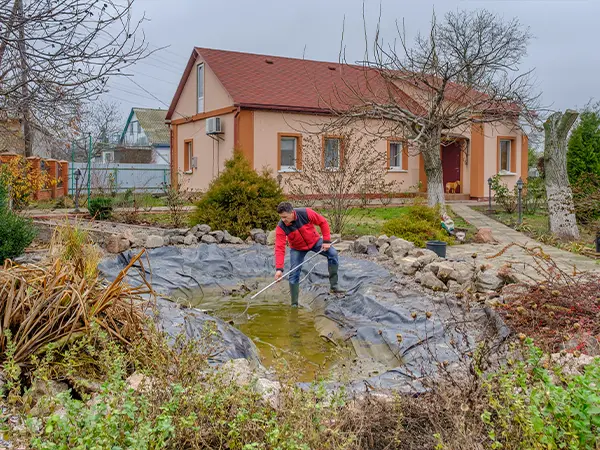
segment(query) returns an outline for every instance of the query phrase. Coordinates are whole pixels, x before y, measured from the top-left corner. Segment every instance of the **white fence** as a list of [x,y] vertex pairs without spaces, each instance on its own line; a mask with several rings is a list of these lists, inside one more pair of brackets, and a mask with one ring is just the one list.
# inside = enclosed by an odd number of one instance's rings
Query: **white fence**
[[89,188],[93,193],[102,190],[108,192],[123,192],[129,189],[133,189],[148,192],[160,192],[164,184],[170,184],[170,166],[165,164],[159,164],[91,163],[91,171],[86,163],[69,163],[69,193],[74,195],[75,189],[76,172],[79,168],[81,174],[77,185],[81,193]]

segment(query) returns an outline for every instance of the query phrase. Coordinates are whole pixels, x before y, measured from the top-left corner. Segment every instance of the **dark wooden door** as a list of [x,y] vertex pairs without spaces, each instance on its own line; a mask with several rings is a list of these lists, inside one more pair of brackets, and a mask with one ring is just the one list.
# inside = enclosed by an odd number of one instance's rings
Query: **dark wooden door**
[[[446,185],[447,183],[460,181],[461,159],[461,151],[459,142],[455,142],[446,146],[442,146],[442,157],[443,177],[444,191],[446,191]],[[462,186],[456,188],[456,193],[462,193]]]

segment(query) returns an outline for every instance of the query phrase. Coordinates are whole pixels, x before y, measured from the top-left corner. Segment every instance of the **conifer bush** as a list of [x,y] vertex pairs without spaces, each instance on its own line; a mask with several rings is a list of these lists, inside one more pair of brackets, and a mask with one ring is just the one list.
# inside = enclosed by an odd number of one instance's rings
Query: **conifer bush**
[[30,220],[16,214],[8,208],[8,200],[6,187],[0,181],[0,265],[7,259],[12,259],[22,254],[25,249],[31,244],[36,234],[35,230]]
[[196,204],[197,208],[192,217],[192,224],[208,224],[214,229],[228,230],[232,234],[243,238],[249,235],[250,230],[254,228],[273,229],[279,219],[276,209],[277,205],[286,198],[278,184],[267,169],[259,173],[252,168],[247,160],[239,151],[235,151],[233,157],[225,163],[225,168],[221,175],[211,183],[208,190],[200,201]]

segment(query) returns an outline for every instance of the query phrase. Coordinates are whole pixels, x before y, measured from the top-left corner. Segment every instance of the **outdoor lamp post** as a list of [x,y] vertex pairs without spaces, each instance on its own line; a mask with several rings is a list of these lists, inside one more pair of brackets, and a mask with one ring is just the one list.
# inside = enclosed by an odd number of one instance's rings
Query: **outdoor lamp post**
[[81,172],[79,168],[75,171],[74,175],[75,177],[75,200],[74,198],[75,204],[75,212],[79,212],[79,191],[78,187],[79,183],[79,180],[81,176]]
[[522,222],[522,193],[524,181],[520,178],[519,179],[516,184],[517,184],[518,194],[518,224],[520,225]]
[[492,187],[492,179],[491,177],[487,179],[488,183],[489,190],[488,201],[489,204],[488,207],[488,212],[491,213],[492,209],[492,204],[491,206],[492,198],[492,193],[491,195]]

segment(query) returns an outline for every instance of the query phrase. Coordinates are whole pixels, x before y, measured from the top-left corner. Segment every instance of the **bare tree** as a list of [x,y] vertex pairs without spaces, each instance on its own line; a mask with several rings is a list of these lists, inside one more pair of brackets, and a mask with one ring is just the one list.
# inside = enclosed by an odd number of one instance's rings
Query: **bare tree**
[[0,109],[23,121],[26,156],[30,156],[32,149],[32,130],[34,126],[41,130],[62,130],[77,114],[77,108],[83,101],[96,98],[105,91],[109,76],[125,75],[125,69],[149,54],[143,37],[138,30],[143,19],[132,21],[131,12],[133,0],[0,0]]
[[379,140],[349,129],[336,131],[335,136],[313,133],[303,139],[301,159],[296,171],[286,181],[291,196],[302,198],[318,199],[325,210],[334,233],[342,233],[354,207],[359,203],[357,195],[368,198],[378,195],[392,195],[397,189],[397,183],[384,181],[388,169],[386,151],[377,150],[376,145]]
[[440,149],[442,138],[452,138],[461,134],[473,124],[504,123],[512,127],[519,127],[519,121],[535,104],[537,96],[532,94],[531,72],[518,73],[520,63],[525,53],[530,34],[516,19],[506,22],[496,15],[486,11],[468,12],[460,11],[447,13],[443,22],[438,23],[434,14],[428,36],[418,35],[413,46],[409,47],[403,25],[398,27],[398,45],[385,45],[381,39],[378,24],[372,52],[366,51],[364,61],[359,62],[363,80],[357,80],[348,74],[358,66],[344,65],[343,86],[337,89],[334,101],[328,102],[337,118],[334,122],[334,126],[346,126],[353,122],[363,120],[367,129],[372,127],[373,118],[383,124],[372,132],[381,137],[393,135],[404,136],[411,141],[411,154],[422,154],[427,178],[428,201],[430,205],[445,204]]
[[569,131],[577,119],[578,115],[576,111],[567,109],[565,113],[557,112],[553,113],[544,123],[545,136],[544,155],[544,164],[545,180],[550,226],[551,232],[561,239],[570,240],[579,240],[579,230],[577,226],[573,196],[567,173],[567,139]]

